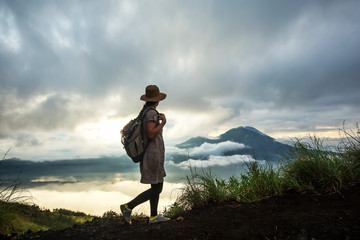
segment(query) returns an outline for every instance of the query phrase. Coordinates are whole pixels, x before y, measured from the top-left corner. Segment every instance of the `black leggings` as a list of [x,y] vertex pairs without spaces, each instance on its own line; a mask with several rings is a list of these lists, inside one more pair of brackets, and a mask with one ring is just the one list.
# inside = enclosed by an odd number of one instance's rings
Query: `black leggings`
[[132,209],[136,207],[138,205],[145,202],[145,201],[150,200],[150,204],[151,216],[156,216],[157,214],[157,209],[159,200],[159,196],[162,191],[163,185],[162,181],[161,183],[155,184],[151,184],[151,188],[145,191],[140,194],[135,198],[127,204],[130,209]]

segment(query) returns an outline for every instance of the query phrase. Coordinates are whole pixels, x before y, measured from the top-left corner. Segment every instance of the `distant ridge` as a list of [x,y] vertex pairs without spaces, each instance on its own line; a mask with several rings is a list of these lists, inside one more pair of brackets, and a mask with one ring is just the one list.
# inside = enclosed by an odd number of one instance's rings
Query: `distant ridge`
[[267,160],[274,160],[278,159],[278,156],[284,153],[289,150],[290,146],[276,141],[275,139],[265,134],[253,127],[248,126],[244,127],[240,126],[240,127],[231,129],[226,132],[222,134],[216,139],[211,139],[203,137],[198,136],[190,139],[182,143],[176,145],[177,148],[185,149],[189,149],[199,147],[204,143],[217,144],[229,141],[237,143],[244,144],[247,148],[243,149],[239,149],[232,151],[228,151],[223,155],[228,156],[238,154],[245,155],[243,154],[248,154],[252,156],[256,159]]
[[71,182],[69,183],[94,180],[94,178],[101,179],[113,179],[113,176],[123,171],[128,172],[138,172],[138,166],[130,161],[126,155],[118,157],[108,157],[92,158],[65,160],[41,161],[22,160],[18,158],[11,158],[0,161],[0,175],[2,174],[11,179],[16,179],[20,174],[22,184],[34,186],[50,183],[64,183]]

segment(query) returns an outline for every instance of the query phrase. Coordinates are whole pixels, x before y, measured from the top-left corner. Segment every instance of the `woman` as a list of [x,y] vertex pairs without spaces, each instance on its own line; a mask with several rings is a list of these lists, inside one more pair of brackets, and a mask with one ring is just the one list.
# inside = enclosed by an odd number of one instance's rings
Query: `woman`
[[165,150],[162,134],[163,128],[166,123],[166,119],[165,115],[156,111],[159,101],[166,99],[166,94],[160,92],[158,87],[155,85],[150,85],[146,87],[145,93],[140,99],[146,102],[139,114],[140,118],[147,108],[151,108],[144,117],[143,123],[145,127],[147,136],[149,140],[147,148],[143,159],[140,163],[141,183],[147,184],[151,184],[151,188],[143,192],[131,201],[125,204],[120,205],[120,209],[126,221],[130,224],[132,223],[131,218],[131,212],[136,206],[150,199],[150,205],[151,215],[148,223],[157,223],[171,220],[170,219],[157,214],[157,209],[159,200],[159,196],[162,190],[164,178],[166,175],[164,168]]

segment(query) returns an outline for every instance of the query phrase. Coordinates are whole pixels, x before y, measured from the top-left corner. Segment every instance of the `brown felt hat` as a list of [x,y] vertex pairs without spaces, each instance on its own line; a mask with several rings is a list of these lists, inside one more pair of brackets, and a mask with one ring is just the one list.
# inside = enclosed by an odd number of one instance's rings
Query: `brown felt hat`
[[145,90],[145,94],[140,97],[141,100],[149,102],[157,102],[165,99],[167,95],[165,93],[161,93],[156,85],[148,85]]

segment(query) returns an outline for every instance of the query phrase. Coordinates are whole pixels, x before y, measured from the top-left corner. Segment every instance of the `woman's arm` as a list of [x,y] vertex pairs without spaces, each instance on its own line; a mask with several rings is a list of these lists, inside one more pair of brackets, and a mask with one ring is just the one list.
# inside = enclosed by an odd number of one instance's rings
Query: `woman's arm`
[[160,113],[159,116],[161,120],[161,123],[157,126],[156,127],[156,123],[152,121],[146,122],[147,135],[150,140],[155,138],[158,133],[159,133],[166,123],[166,118],[164,114]]

